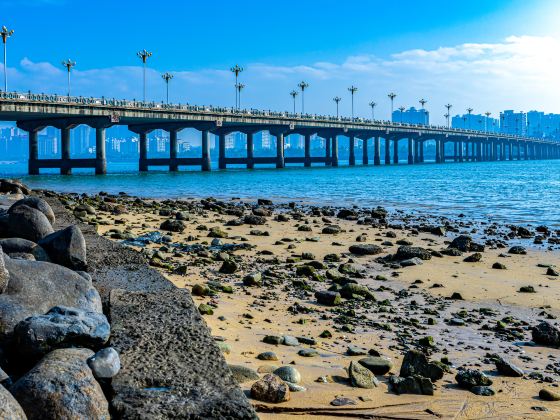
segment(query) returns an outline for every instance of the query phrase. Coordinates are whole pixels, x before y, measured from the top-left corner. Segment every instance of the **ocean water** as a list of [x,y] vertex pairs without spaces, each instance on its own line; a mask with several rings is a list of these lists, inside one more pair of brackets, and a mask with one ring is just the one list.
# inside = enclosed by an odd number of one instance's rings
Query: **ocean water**
[[0,177],[19,177],[31,187],[50,189],[64,192],[95,193],[102,191],[113,193],[123,192],[149,198],[198,198],[211,196],[222,199],[237,197],[244,199],[269,198],[277,202],[293,201],[313,204],[375,206],[381,205],[391,209],[401,209],[411,212],[442,215],[453,217],[462,213],[470,219],[525,224],[545,224],[552,227],[560,227],[560,161],[518,161],[408,165],[404,162],[397,166],[341,166],[337,168],[320,166],[309,168],[295,166],[282,169],[269,168],[216,170],[204,173],[194,168],[175,173],[159,170],[141,174],[136,171],[138,163],[108,163],[109,175],[96,176],[89,170],[74,170],[73,176],[59,176],[56,172],[37,176],[26,176],[26,164],[0,162]]

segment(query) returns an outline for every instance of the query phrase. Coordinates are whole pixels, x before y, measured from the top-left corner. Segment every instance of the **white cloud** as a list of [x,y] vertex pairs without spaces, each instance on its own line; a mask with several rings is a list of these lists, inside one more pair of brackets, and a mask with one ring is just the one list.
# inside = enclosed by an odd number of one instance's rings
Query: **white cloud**
[[[560,82],[557,70],[560,63],[560,40],[549,37],[511,36],[501,42],[493,43],[466,43],[454,46],[443,46],[434,50],[414,49],[398,52],[384,58],[369,54],[350,56],[338,63],[324,61],[293,66],[279,66],[262,63],[248,64],[240,79],[247,86],[242,93],[242,105],[251,107],[283,110],[292,109],[292,99],[288,94],[303,79],[311,85],[305,93],[306,111],[320,113],[334,113],[333,96],[342,96],[341,113],[349,113],[350,103],[347,87],[352,84],[359,87],[355,100],[357,114],[369,116],[368,103],[373,99],[379,104],[377,116],[387,118],[389,111],[388,91],[394,91],[398,94],[395,105],[416,106],[421,96],[427,99],[433,122],[443,122],[444,103],[452,103],[457,114],[470,106],[480,113],[490,110],[495,114],[504,109],[516,109],[520,110],[541,109],[547,112],[560,112],[557,99],[560,95]],[[204,104],[231,105],[234,97],[233,76],[227,69],[202,69],[204,70],[175,72],[170,85],[172,101]],[[141,98],[142,67],[124,67],[81,70],[78,65],[72,75],[73,93],[90,96]],[[63,67],[26,58],[15,68],[9,68],[10,89],[65,93],[66,77]],[[165,90],[160,71],[148,69],[148,97],[154,100],[163,100]]]

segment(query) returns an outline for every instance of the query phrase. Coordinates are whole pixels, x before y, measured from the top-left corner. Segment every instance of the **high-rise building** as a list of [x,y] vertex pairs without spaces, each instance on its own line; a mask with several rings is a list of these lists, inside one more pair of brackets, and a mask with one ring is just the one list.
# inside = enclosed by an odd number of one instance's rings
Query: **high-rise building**
[[476,130],[480,131],[497,132],[499,131],[499,120],[494,118],[488,117],[486,115],[476,114],[469,114],[457,115],[451,118],[451,127],[453,128],[469,130]]
[[525,135],[527,126],[527,115],[523,112],[516,113],[512,110],[506,110],[500,113],[500,132],[507,134],[516,135]]
[[407,110],[402,111],[398,110],[393,111],[392,117],[392,121],[401,123],[416,124],[429,125],[429,112],[424,109],[417,109],[414,107],[412,107]]

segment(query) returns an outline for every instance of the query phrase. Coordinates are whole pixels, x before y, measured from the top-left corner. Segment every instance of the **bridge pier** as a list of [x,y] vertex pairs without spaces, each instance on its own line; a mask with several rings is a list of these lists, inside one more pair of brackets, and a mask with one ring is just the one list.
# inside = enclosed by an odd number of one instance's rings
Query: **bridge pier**
[[349,164],[350,166],[354,166],[355,164],[355,139],[354,135],[350,135],[349,138]]
[[385,139],[385,163],[386,165],[390,165],[391,164],[390,151],[390,142],[391,140],[389,136],[388,135]]
[[513,144],[512,142],[508,142],[508,149],[509,161],[514,160],[513,151]]
[[310,133],[306,133],[304,137],[304,145],[305,151],[304,166],[306,167],[310,167],[311,165],[311,157],[310,153],[311,141],[311,135]]
[[226,169],[226,154],[225,133],[219,133],[218,138],[218,165],[219,169]]
[[423,140],[421,141],[419,141],[419,159],[420,163],[424,163],[424,155],[425,141]]
[[139,171],[142,172],[148,171],[147,156],[147,131],[143,131],[139,133]]
[[330,166],[332,162],[331,161],[331,137],[327,135],[323,138],[325,138],[325,166]]
[[380,138],[379,136],[375,136],[374,139],[374,164],[375,166],[379,166],[381,164],[380,155]]
[[338,167],[339,163],[338,158],[338,137],[336,134],[332,136],[332,158],[331,162],[333,167]]
[[69,165],[70,157],[70,137],[71,131],[70,127],[63,127],[60,129],[61,135],[61,155],[62,165],[59,172],[63,175],[72,175],[72,170]]
[[276,144],[277,148],[276,159],[276,168],[284,168],[285,166],[284,149],[284,133],[277,133],[276,136]]
[[246,165],[247,169],[253,169],[254,167],[254,145],[253,132],[247,132],[246,135],[247,160]]
[[415,142],[413,138],[408,138],[408,164],[414,164],[415,158],[414,150],[415,144]]
[[201,144],[202,146],[202,152],[201,171],[211,171],[211,164],[210,147],[209,136],[210,132],[207,130],[202,130],[201,134],[202,138]]
[[462,141],[459,141],[457,145],[458,149],[458,162],[462,162],[464,161],[463,156],[464,149],[464,145]]
[[362,161],[363,165],[368,165],[369,161],[368,152],[368,138],[366,137],[363,138],[362,149]]
[[394,164],[398,164],[399,162],[398,143],[399,139],[396,137],[394,137],[393,144],[393,162]]
[[178,171],[177,156],[177,129],[169,129],[170,147],[170,153],[169,170],[170,172],[174,172]]
[[96,127],[96,151],[95,174],[98,175],[103,175],[107,173],[106,147],[106,127]]
[[39,175],[39,168],[37,167],[38,153],[38,133],[43,127],[36,127],[34,128],[30,128],[28,132],[29,140],[29,151],[28,170],[29,175]]
[[441,151],[441,144],[442,140],[438,139],[436,139],[435,142],[435,149],[436,155],[435,157],[436,163],[440,163],[442,162]]

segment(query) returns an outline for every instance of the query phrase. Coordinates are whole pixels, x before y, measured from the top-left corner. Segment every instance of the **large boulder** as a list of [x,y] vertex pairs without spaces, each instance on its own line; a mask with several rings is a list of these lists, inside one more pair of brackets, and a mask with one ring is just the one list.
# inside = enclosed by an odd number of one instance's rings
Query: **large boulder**
[[349,251],[353,254],[362,256],[365,255],[375,255],[380,253],[383,252],[383,248],[377,245],[373,244],[356,244],[349,247]]
[[0,418],[10,420],[23,420],[27,419],[27,418],[22,408],[12,394],[1,385],[0,386]]
[[21,255],[22,254],[29,254],[33,256],[36,261],[50,261],[48,255],[44,249],[40,246],[34,242],[25,239],[19,238],[6,238],[4,239],[0,239],[0,245],[3,249],[4,253],[8,255],[15,254]]
[[45,313],[55,306],[66,306],[102,313],[101,300],[99,294],[87,278],[67,268],[51,263],[10,259],[5,257],[5,263],[10,276],[8,286],[3,294],[0,294],[0,336],[11,333],[17,323],[31,316]]
[[52,233],[53,229],[48,219],[41,211],[23,204],[16,207],[12,206],[9,210],[7,220],[7,229],[10,236],[18,237],[32,241],[37,242]]
[[0,294],[2,293],[6,290],[9,280],[9,274],[6,268],[4,258],[3,249],[1,245],[0,247]]
[[431,252],[424,248],[405,245],[398,247],[397,252],[394,257],[395,260],[409,260],[413,258],[418,258],[422,260],[428,260],[432,258]]
[[78,419],[82,418],[95,419],[110,419],[107,401],[100,386],[87,363],[87,359],[93,355],[92,350],[74,348],[56,350],[48,354],[30,371],[19,379],[10,390],[30,419]]
[[9,209],[8,213],[10,213],[18,207],[24,205],[35,209],[39,211],[45,215],[51,224],[55,224],[55,215],[52,209],[48,203],[44,199],[37,197],[31,196],[33,197],[27,197],[16,202]]
[[19,194],[29,194],[30,192],[29,188],[17,180],[7,179],[0,179],[0,193]]
[[417,375],[428,378],[432,381],[435,381],[443,377],[444,371],[441,366],[433,362],[429,362],[427,357],[422,351],[412,349],[406,353],[401,366],[400,375],[402,377],[407,377]]
[[555,347],[560,347],[560,330],[553,325],[546,321],[542,321],[536,326],[532,328],[532,337],[534,342],[538,344]]
[[39,241],[39,245],[43,247],[47,252],[52,262],[56,263],[75,270],[85,270],[87,266],[86,251],[86,246],[85,239],[80,229],[77,226],[73,225],[61,230],[57,231],[47,236]]
[[98,349],[106,343],[110,335],[110,326],[104,314],[97,312],[60,306],[56,306],[48,311],[45,315],[38,315],[27,318],[17,324],[14,330],[14,337],[16,341],[18,351],[21,356],[37,359],[58,348],[79,347]]
[[257,400],[272,403],[279,403],[287,401],[290,399],[290,390],[287,384],[275,374],[267,374],[261,379],[254,383],[251,388],[251,397]]
[[393,391],[398,394],[409,394],[430,395],[434,395],[434,387],[432,381],[428,378],[418,375],[414,375],[412,376],[404,377],[390,376],[389,383]]
[[484,252],[485,246],[480,244],[475,243],[471,237],[467,235],[460,235],[453,240],[447,248],[452,248],[457,249],[463,252]]

